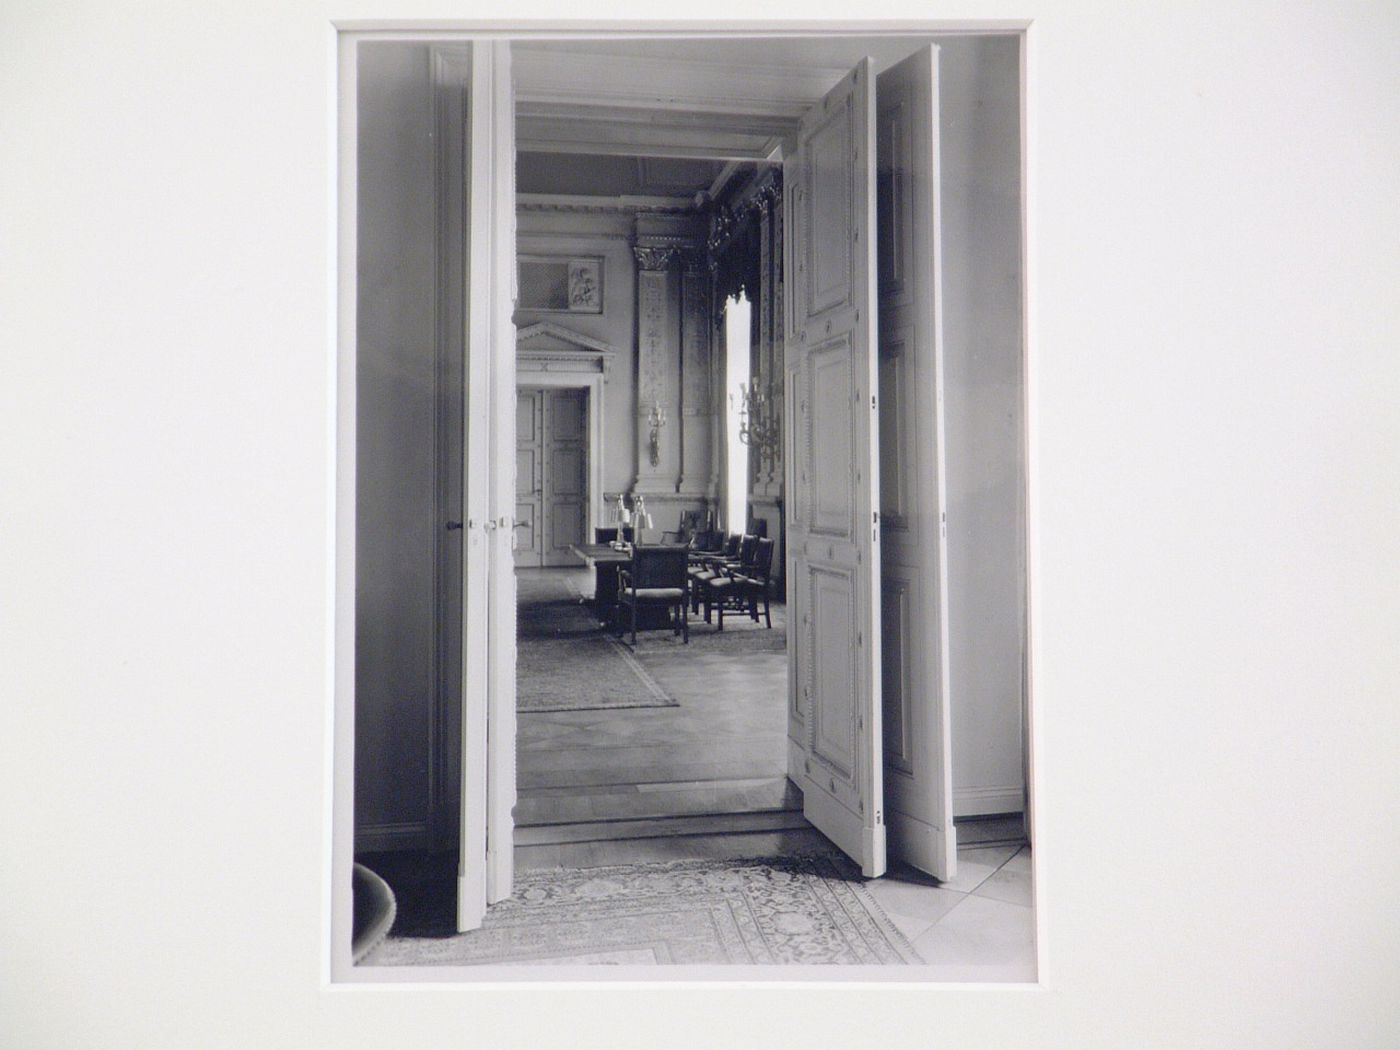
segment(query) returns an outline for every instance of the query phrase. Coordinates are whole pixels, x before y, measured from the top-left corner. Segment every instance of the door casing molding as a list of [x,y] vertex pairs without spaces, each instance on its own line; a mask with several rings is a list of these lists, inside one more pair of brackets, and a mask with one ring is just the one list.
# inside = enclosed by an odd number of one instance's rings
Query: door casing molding
[[602,373],[586,374],[531,371],[526,368],[526,359],[522,358],[517,362],[516,389],[580,389],[586,392],[588,424],[588,493],[584,541],[591,542],[593,530],[602,520],[603,382]]

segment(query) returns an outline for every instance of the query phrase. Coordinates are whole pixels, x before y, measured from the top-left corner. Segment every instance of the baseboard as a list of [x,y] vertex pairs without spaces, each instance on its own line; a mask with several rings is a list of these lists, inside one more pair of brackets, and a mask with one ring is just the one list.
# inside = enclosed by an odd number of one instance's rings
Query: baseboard
[[953,813],[955,817],[978,816],[1023,812],[1025,805],[1025,791],[1022,785],[1012,785],[978,788],[953,788]]
[[404,822],[372,825],[357,828],[355,834],[355,854],[365,853],[431,849],[434,845],[428,825],[424,822]]

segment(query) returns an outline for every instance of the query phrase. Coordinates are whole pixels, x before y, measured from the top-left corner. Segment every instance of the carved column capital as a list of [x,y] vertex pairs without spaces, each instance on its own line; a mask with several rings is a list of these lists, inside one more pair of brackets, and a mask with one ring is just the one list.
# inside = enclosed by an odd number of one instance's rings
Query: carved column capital
[[634,255],[639,269],[643,271],[662,272],[667,271],[679,254],[679,248],[671,246],[639,246],[633,246]]

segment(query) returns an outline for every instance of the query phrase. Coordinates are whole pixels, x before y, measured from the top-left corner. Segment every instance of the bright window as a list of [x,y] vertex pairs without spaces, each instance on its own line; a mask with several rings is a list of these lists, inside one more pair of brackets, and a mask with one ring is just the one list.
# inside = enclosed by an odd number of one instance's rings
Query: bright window
[[743,405],[743,390],[750,381],[751,353],[751,303],[741,294],[726,301],[726,360],[725,364],[727,473],[726,480],[726,529],[732,533],[742,532],[747,520],[748,468],[748,447],[740,440],[740,411]]

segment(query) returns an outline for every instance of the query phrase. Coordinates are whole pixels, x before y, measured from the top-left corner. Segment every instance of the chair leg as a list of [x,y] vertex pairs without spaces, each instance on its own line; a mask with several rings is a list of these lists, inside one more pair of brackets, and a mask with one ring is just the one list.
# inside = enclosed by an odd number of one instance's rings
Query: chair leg
[[688,644],[688,604],[682,603],[681,609],[683,644]]
[[770,597],[766,589],[763,596],[764,602],[764,615],[767,629],[771,629],[771,602]]
[[630,605],[631,617],[631,644],[635,647],[637,639],[637,606],[635,602]]

